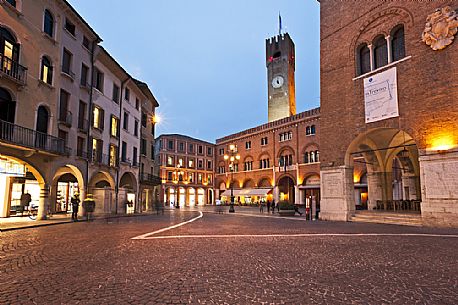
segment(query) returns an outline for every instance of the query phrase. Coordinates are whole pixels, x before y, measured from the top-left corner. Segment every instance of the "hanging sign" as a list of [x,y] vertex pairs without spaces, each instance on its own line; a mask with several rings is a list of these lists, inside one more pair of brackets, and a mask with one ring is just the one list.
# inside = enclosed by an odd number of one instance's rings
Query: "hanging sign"
[[22,164],[6,159],[0,159],[0,174],[4,174],[12,176],[20,176],[24,177],[25,175],[25,166]]
[[374,122],[390,118],[399,116],[397,89],[397,73],[396,66],[390,69],[364,79],[365,116],[366,123]]

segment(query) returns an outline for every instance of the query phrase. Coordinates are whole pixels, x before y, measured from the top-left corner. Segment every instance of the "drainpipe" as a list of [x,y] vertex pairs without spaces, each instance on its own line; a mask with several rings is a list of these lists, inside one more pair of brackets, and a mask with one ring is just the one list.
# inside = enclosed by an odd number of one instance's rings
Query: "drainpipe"
[[119,109],[120,111],[119,116],[120,116],[119,120],[120,124],[119,128],[118,147],[118,165],[116,168],[116,175],[115,196],[115,214],[118,214],[118,209],[119,201],[118,197],[119,191],[119,185],[120,163],[120,153],[122,152],[121,147],[121,133],[123,122],[122,108],[123,102],[124,97],[123,96],[124,88],[126,84],[131,78],[129,75],[121,84],[120,93]]
[[[95,59],[94,55],[95,51],[95,48],[97,44],[97,40],[96,40],[92,42],[91,53],[91,63],[90,92],[89,96],[88,115],[88,120],[87,143],[87,150],[86,150],[88,154],[92,151],[91,130],[91,126],[93,111],[92,113],[93,101],[93,95],[94,73],[94,67]],[[85,189],[86,197],[89,191],[89,165],[90,161],[89,158],[89,154],[86,159],[86,170],[85,174],[86,182]]]

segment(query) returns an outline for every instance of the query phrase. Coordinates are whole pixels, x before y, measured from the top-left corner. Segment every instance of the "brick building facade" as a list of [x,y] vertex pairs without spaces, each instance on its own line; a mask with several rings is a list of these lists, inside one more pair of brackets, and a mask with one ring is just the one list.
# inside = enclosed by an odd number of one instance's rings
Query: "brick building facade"
[[[454,15],[458,7],[458,1],[429,1],[420,3],[408,1],[374,2],[321,0],[321,10],[321,172],[321,218],[332,220],[349,220],[355,212],[354,182],[358,180],[354,170],[356,162],[366,166],[369,201],[369,209],[402,210],[406,209],[421,210],[424,222],[445,225],[456,225],[458,221],[458,71],[458,44],[451,39],[456,33],[458,20]],[[397,103],[398,113],[378,113],[385,106],[381,104],[368,104],[372,94],[378,94],[382,91],[370,91],[370,82],[384,75],[393,74],[398,85],[389,87],[390,94],[397,94],[397,98],[388,97]],[[435,37],[443,38],[443,44],[435,43]],[[377,112],[382,118],[373,119]]]

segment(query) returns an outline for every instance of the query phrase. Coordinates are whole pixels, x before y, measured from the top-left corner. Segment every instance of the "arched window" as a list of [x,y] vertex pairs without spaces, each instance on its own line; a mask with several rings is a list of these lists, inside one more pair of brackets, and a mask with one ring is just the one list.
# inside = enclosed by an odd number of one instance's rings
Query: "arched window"
[[51,62],[48,57],[44,56],[42,57],[41,72],[40,79],[44,82],[51,85],[52,83],[53,72],[53,68],[51,64]]
[[315,125],[312,125],[311,128],[311,133],[312,135],[316,134],[316,129]]
[[310,135],[311,134],[311,130],[310,126],[307,126],[306,129],[306,135]]
[[386,40],[384,36],[380,35],[375,39],[373,44],[374,46],[374,57],[375,67],[376,69],[384,66],[388,64],[388,59],[387,44]]
[[357,51],[357,55],[358,75],[361,75],[367,73],[371,71],[371,66],[370,61],[371,63],[370,55],[370,51],[367,45],[363,44],[358,47]]
[[44,15],[44,24],[43,31],[49,35],[51,37],[53,37],[54,23],[54,18],[50,11],[49,10],[45,10]]
[[315,161],[318,162],[320,161],[319,156],[319,151],[317,151],[319,150],[315,151]]
[[307,152],[305,152],[304,157],[304,163],[309,163],[309,153]]
[[1,68],[5,73],[10,74],[17,71],[18,67],[17,63],[19,58],[19,46],[16,41],[16,39],[10,31],[5,28],[0,27],[0,53],[3,57],[1,61]]
[[15,108],[16,104],[12,99],[10,93],[6,90],[2,88],[0,88],[0,120],[12,123],[14,123],[15,112]]
[[392,55],[393,61],[396,61],[401,59],[405,57],[405,43],[404,32],[404,28],[402,25],[394,29],[392,36]]

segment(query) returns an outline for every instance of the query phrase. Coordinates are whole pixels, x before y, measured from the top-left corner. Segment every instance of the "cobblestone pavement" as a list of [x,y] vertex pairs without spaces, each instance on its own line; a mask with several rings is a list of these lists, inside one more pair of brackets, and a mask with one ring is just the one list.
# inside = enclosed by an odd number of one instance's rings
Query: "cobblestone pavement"
[[[131,240],[134,237],[185,221],[199,215],[199,212],[167,211],[165,215],[156,215],[80,223],[0,233],[0,304],[458,304],[458,237],[440,235],[457,235],[458,230],[434,229],[371,224],[293,221],[286,219],[204,213],[202,218],[181,227],[160,233],[154,236],[170,236],[165,239]],[[184,235],[209,235],[218,234],[220,237],[190,238],[175,238]],[[314,236],[293,236],[306,233],[322,234]],[[365,233],[360,235],[332,235],[343,233]],[[232,238],[232,234],[251,234]],[[261,236],[271,234],[283,236]],[[420,234],[439,234],[426,236]]]

